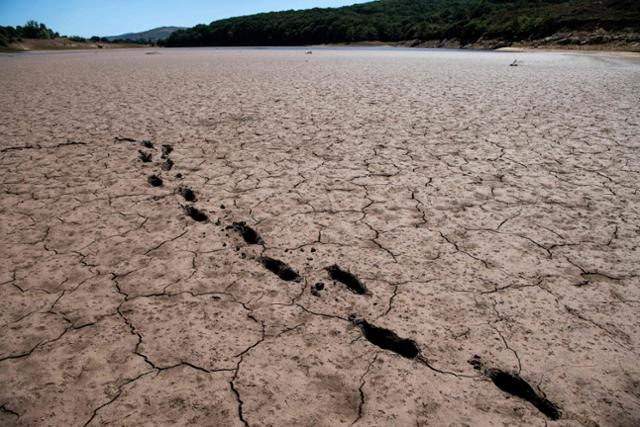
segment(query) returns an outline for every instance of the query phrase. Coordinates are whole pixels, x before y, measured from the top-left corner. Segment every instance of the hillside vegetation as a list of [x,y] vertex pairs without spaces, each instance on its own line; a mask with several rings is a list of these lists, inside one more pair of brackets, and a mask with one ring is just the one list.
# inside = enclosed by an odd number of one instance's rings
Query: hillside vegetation
[[9,26],[0,26],[0,46],[7,46],[12,43],[24,39],[53,39],[61,36],[57,33],[50,29],[44,24],[32,20],[27,22],[24,26],[19,26],[15,27]]
[[133,41],[131,42],[141,41],[151,43],[155,42],[161,39],[164,39],[168,37],[174,32],[182,28],[183,27],[160,27],[149,30],[141,32],[133,33],[128,33],[120,35],[114,36],[108,36],[103,38],[109,41]]
[[[116,48],[140,46],[147,44],[150,41],[143,39],[111,40],[104,37],[95,36],[88,38],[77,36],[69,36],[61,35],[57,32],[49,28],[45,24],[30,20],[23,26],[11,27],[13,26],[0,26],[0,51],[52,50],[75,49],[89,49]],[[168,36],[170,33],[163,33]]]
[[611,31],[635,32],[640,31],[640,1],[636,0],[382,0],[338,8],[318,8],[306,10],[267,13],[226,19],[173,32],[163,43],[167,46],[289,45],[297,45],[373,41],[394,42],[412,40],[433,40],[456,39],[463,43],[470,43],[482,38],[500,39],[511,42],[544,37],[562,31],[593,31],[597,29]]

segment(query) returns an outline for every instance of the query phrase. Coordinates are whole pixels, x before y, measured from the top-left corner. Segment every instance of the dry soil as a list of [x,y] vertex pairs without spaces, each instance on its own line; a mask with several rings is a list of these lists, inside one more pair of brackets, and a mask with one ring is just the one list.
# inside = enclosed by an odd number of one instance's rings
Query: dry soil
[[368,49],[319,49],[308,55],[301,49],[188,49],[37,53],[0,57],[0,424],[5,426],[192,425],[223,426],[634,426],[640,424],[640,193],[640,62],[632,59],[557,54]]

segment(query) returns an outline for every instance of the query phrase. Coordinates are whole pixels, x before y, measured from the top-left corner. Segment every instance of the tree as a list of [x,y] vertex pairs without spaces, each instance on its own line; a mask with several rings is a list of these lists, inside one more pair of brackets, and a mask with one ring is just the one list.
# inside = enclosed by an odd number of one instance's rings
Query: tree
[[49,39],[54,38],[59,36],[59,34],[46,27],[46,25],[33,20],[29,20],[23,27],[17,27],[18,32],[22,38],[45,39]]

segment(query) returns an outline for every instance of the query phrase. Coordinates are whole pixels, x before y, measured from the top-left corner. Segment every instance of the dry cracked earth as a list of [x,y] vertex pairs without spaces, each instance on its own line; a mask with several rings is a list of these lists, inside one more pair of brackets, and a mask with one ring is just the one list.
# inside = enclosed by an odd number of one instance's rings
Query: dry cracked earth
[[550,54],[517,54],[521,66],[509,67],[515,54],[471,52],[380,50],[245,50],[187,49],[183,50],[40,53],[0,57],[0,254],[0,424],[4,426],[198,425],[215,426],[634,426],[640,424],[640,250],[640,61],[630,59]]

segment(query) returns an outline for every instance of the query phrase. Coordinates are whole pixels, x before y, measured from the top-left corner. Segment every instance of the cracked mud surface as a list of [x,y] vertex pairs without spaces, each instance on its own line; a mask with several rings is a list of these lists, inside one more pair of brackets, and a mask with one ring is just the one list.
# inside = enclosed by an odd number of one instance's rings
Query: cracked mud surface
[[0,426],[90,425],[369,426],[483,425],[634,426],[640,424],[640,334],[637,321],[640,308],[640,63],[629,60],[570,55],[522,54],[523,66],[509,67],[514,54],[434,51],[319,50],[310,58],[301,50],[238,50],[186,49],[145,56],[144,51],[40,53],[0,57],[0,153],[2,201],[0,205]]

